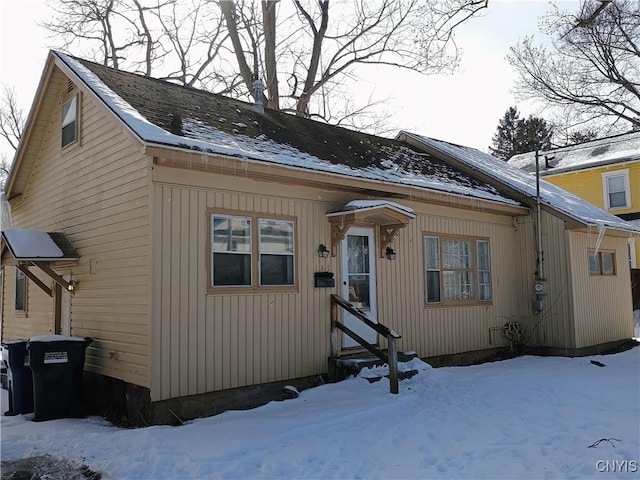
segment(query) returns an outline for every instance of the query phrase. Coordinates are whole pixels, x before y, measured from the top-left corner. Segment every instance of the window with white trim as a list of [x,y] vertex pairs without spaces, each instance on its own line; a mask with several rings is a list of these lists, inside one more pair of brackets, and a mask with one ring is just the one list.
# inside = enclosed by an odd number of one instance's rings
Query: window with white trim
[[295,286],[295,220],[217,213],[211,213],[211,233],[210,286],[214,290],[220,287],[233,288],[291,287]]
[[474,237],[454,237],[430,235],[424,235],[425,266],[425,296],[427,304],[483,302],[492,301],[490,249],[488,240]]
[[15,312],[26,312],[27,308],[27,278],[23,272],[16,267],[15,286]]
[[74,95],[63,103],[62,110],[61,146],[64,147],[77,141],[78,133],[78,96]]
[[627,169],[602,173],[605,210],[606,209],[629,208],[631,205],[629,179],[629,170]]
[[588,253],[589,271],[590,275],[611,276],[616,275],[615,260],[615,252],[611,251],[589,251]]

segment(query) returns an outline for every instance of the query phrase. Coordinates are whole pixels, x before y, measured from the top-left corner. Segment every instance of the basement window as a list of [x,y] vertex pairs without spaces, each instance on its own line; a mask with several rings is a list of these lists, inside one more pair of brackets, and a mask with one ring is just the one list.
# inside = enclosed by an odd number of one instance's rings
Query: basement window
[[612,251],[591,251],[588,253],[589,271],[590,275],[595,276],[612,276],[616,274],[615,263],[615,253]]
[[61,147],[63,148],[77,141],[78,133],[78,96],[75,95],[65,101],[62,107],[62,120],[61,143]]

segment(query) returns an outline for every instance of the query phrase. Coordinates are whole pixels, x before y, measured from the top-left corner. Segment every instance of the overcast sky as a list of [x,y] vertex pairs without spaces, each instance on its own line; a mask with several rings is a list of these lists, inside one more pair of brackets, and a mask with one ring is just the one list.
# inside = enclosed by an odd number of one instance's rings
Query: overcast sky
[[[376,98],[389,98],[383,108],[388,114],[392,128],[408,130],[427,136],[473,147],[486,151],[499,120],[509,106],[517,105],[524,115],[538,114],[533,105],[517,102],[512,91],[515,75],[505,59],[509,49],[522,37],[533,35],[539,37],[538,19],[549,10],[549,2],[542,0],[490,0],[489,7],[482,16],[467,23],[457,35],[458,43],[464,51],[461,67],[456,74],[443,76],[422,76],[417,74],[387,70],[381,75],[372,74],[370,78],[363,78],[364,82],[374,84]],[[37,25],[48,13],[44,0],[0,0],[0,85],[14,88],[19,102],[26,114],[30,108],[42,71],[50,43],[46,31]],[[13,151],[4,141],[0,141],[0,155],[13,156]],[[560,1],[564,9],[577,10],[578,1]]]

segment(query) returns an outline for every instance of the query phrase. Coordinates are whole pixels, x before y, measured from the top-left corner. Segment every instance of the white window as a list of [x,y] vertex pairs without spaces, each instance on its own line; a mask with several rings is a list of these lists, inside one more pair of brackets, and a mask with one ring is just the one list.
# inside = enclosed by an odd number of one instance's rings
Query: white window
[[61,146],[64,147],[75,142],[76,142],[78,134],[77,122],[78,112],[78,98],[76,94],[65,102],[62,107],[62,123],[61,142]]
[[212,286],[250,286],[252,282],[251,273],[252,248],[251,243],[251,218],[222,215],[212,215]]
[[485,239],[462,237],[450,237],[426,235],[424,239],[425,257],[425,276],[426,300],[427,304],[440,303],[487,302],[492,299],[489,241]]
[[602,173],[603,182],[604,204],[606,209],[629,208],[631,205],[629,181],[629,170],[627,169],[610,172]]

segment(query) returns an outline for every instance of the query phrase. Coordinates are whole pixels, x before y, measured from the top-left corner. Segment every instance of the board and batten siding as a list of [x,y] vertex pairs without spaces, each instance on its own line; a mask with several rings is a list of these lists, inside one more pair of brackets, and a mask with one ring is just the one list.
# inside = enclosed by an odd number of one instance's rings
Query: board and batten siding
[[544,211],[541,212],[542,231],[543,269],[546,282],[546,293],[542,295],[543,309],[542,314],[533,314],[534,286],[536,275],[536,256],[537,248],[536,215],[533,209],[530,215],[518,218],[518,253],[514,258],[514,263],[520,264],[517,268],[521,271],[518,286],[516,290],[520,296],[520,302],[524,308],[525,339],[527,346],[575,349],[575,338],[571,295],[572,283],[568,239],[564,221]]
[[[27,186],[22,196],[12,203],[13,227],[64,232],[80,256],[78,264],[66,269],[57,269],[58,274],[70,274],[79,285],[71,298],[71,334],[94,339],[87,351],[85,369],[145,387],[150,387],[150,253],[150,160],[144,156],[141,148],[112,117],[106,108],[92,101],[90,95],[84,92],[80,95],[80,143],[60,150],[61,106],[66,97],[63,90],[57,93],[50,91],[45,101],[56,101],[50,121],[50,127],[44,134]],[[30,282],[28,319],[38,318],[28,335],[52,333],[54,326],[53,301]],[[25,320],[15,316],[9,301],[11,292],[8,284],[4,307],[3,338],[11,332],[20,333],[13,325]],[[45,283],[52,284],[51,279],[45,278]],[[37,146],[35,137],[31,149]]]
[[[329,244],[329,225],[325,216],[329,203],[218,189],[156,183],[154,187],[154,262],[153,359],[154,363],[152,401],[326,373],[330,331],[330,295],[336,289],[314,288],[314,271],[336,271],[335,258],[321,259],[316,254],[319,243]],[[295,254],[298,292],[274,293],[269,292],[208,294],[207,262],[210,256],[206,249],[209,226],[208,209],[292,217],[296,220]],[[235,180],[211,175],[212,184],[231,185]],[[176,171],[176,177],[185,173]]]
[[574,283],[572,293],[575,313],[576,333],[576,348],[586,347],[633,337],[633,319],[630,270],[628,264],[627,239],[622,237],[603,236],[599,250],[615,251],[615,276],[590,275],[588,257],[589,250],[595,250],[598,238],[598,232],[595,228],[594,231],[586,233],[570,232],[569,239],[571,246],[571,267],[574,274]]
[[[327,372],[327,359],[330,353],[330,294],[340,292],[340,255],[324,259],[317,256],[318,244],[330,245],[330,224],[325,213],[337,210],[351,200],[363,198],[355,194],[249,180],[239,176],[202,173],[154,165],[153,208],[153,362],[152,401],[321,374]],[[413,208],[417,215],[392,243],[399,256],[394,262],[376,255],[378,319],[402,335],[400,349],[417,351],[421,357],[462,352],[508,345],[498,332],[488,330],[522,317],[516,287],[519,274],[514,267],[514,256],[518,256],[515,226],[511,217],[403,200],[401,204]],[[209,252],[207,246],[210,218],[207,213],[215,210],[292,217],[296,220],[296,252],[298,291],[290,293],[258,292],[207,294]],[[492,304],[460,307],[425,307],[423,235],[427,232],[490,238],[493,298]],[[333,271],[336,279],[336,288],[314,288],[313,274],[318,271]]]

